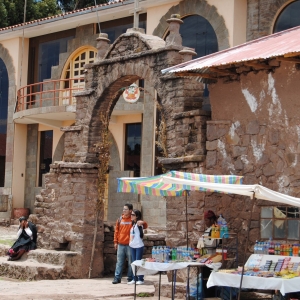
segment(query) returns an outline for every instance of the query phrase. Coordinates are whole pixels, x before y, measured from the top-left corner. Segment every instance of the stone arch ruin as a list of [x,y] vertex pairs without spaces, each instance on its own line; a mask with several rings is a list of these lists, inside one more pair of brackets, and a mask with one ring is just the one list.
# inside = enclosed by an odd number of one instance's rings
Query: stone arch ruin
[[[85,83],[85,90],[76,95],[77,101],[76,120],[75,125],[62,128],[65,133],[64,160],[53,164],[50,171],[45,178],[45,188],[37,198],[35,205],[35,215],[39,230],[39,246],[48,249],[67,250],[79,252],[81,258],[77,276],[83,278],[88,276],[92,248],[95,219],[95,204],[97,199],[98,161],[95,144],[99,142],[99,134],[102,124],[98,114],[103,113],[110,116],[113,109],[122,92],[121,88],[128,86],[138,79],[144,79],[151,88],[157,91],[167,125],[167,149],[170,154],[168,158],[164,158],[163,164],[189,171],[203,165],[205,154],[205,128],[204,124],[210,117],[208,113],[201,110],[202,100],[202,85],[187,78],[181,78],[162,74],[161,70],[192,58],[193,51],[185,48],[180,44],[179,23],[175,16],[169,20],[172,31],[172,39],[165,41],[157,37],[144,34],[141,29],[131,29],[121,36],[110,46],[106,34],[100,34],[98,40],[98,61],[86,66]],[[91,277],[101,276],[104,270],[103,259],[104,235],[103,215],[99,214],[96,245]]]

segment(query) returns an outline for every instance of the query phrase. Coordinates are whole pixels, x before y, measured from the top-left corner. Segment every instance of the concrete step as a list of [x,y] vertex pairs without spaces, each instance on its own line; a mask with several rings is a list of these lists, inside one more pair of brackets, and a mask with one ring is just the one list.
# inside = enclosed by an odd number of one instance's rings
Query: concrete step
[[10,246],[0,245],[0,276],[3,276],[11,278],[26,280],[53,279],[80,278],[81,270],[78,268],[81,257],[77,252],[48,250],[44,249],[37,249],[24,254],[20,260],[16,261],[7,261],[8,256],[5,256]]

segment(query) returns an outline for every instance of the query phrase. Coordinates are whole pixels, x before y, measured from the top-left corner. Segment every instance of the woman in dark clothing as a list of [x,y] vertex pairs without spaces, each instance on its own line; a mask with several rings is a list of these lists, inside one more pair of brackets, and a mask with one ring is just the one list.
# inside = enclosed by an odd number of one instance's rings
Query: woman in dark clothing
[[24,217],[24,216],[19,218],[20,225],[19,228],[17,235],[17,239],[16,241],[9,250],[7,254],[9,256],[8,261],[12,261],[20,259],[25,252],[36,249],[37,231],[36,226],[32,223],[26,219],[28,218]]

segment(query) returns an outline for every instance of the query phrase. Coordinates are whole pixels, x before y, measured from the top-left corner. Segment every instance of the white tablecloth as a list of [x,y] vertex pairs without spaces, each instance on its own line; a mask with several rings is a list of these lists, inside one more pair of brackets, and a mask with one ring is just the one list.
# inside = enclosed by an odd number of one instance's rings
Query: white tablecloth
[[135,266],[137,266],[137,275],[151,275],[155,274],[160,271],[168,271],[182,269],[186,268],[189,266],[204,266],[206,265],[202,263],[190,262],[178,262],[166,263],[150,262],[146,262],[143,266],[141,260],[136,260],[138,261],[134,261],[131,265],[132,267],[133,273],[135,273]]
[[[281,294],[284,295],[288,293],[300,291],[300,277],[296,277],[291,279],[271,278],[267,278],[251,276],[243,276],[243,280],[242,285],[243,288],[249,288],[267,290],[280,290]],[[212,272],[207,283],[207,287],[218,286],[227,286],[239,288],[240,285],[241,275],[235,274],[231,274],[219,272]]]

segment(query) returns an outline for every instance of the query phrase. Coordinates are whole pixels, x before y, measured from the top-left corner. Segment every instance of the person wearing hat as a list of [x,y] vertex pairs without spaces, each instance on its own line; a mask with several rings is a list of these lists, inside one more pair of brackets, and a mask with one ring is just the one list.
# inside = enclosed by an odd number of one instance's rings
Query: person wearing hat
[[205,237],[210,237],[212,234],[212,226],[217,224],[217,217],[213,211],[211,210],[209,210],[204,212],[204,221],[206,229],[203,235],[204,239],[204,245],[206,249],[208,254],[213,254],[218,244],[218,241],[214,239],[209,239]]
[[34,224],[26,219],[28,218],[23,216],[19,218],[19,220],[20,226],[17,235],[17,239],[16,241],[9,250],[7,254],[9,256],[8,260],[11,261],[19,260],[25,252],[36,249],[37,235],[37,230],[35,224]]

